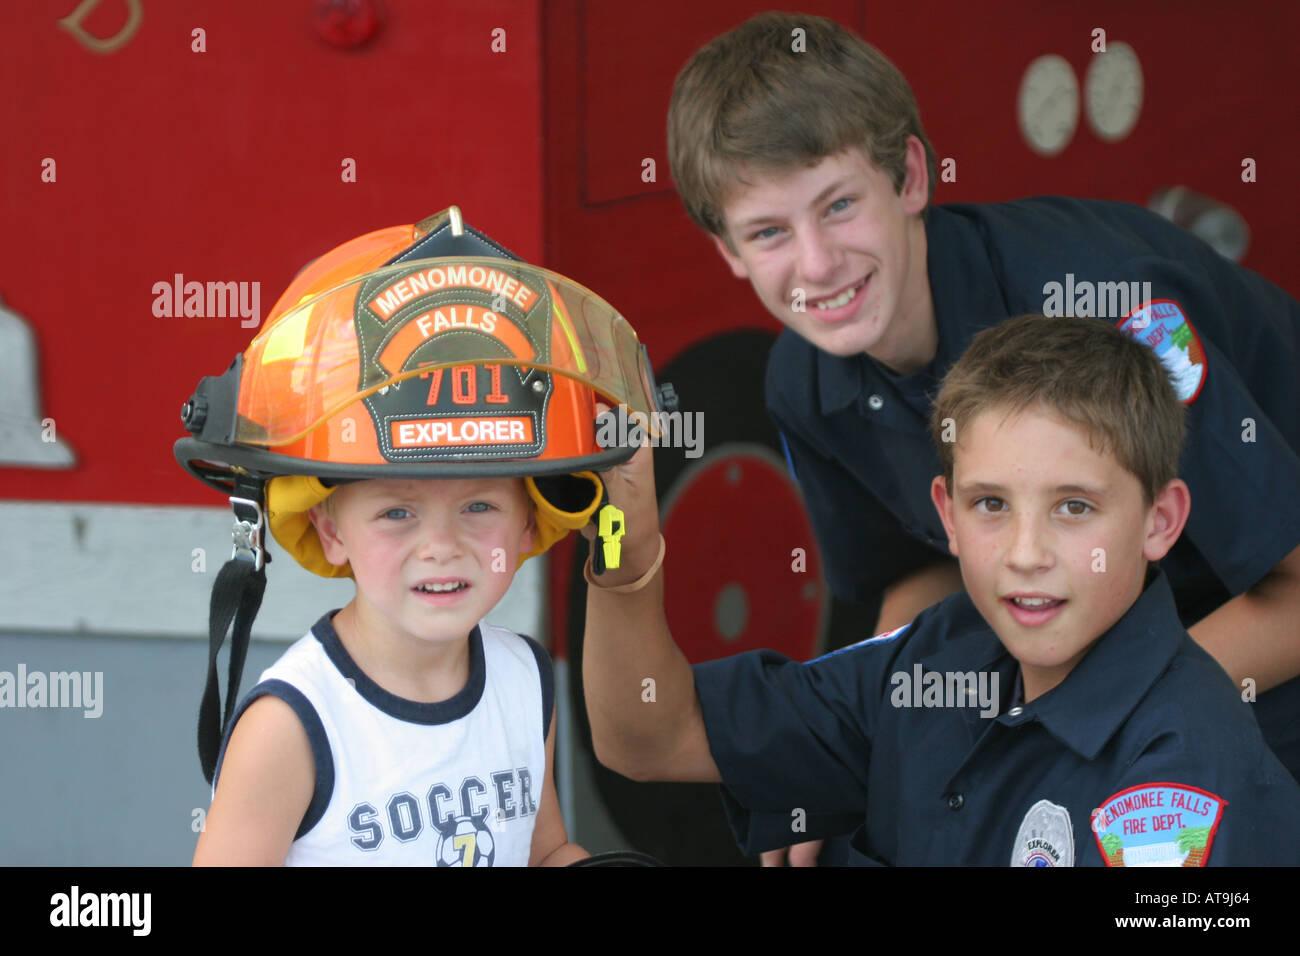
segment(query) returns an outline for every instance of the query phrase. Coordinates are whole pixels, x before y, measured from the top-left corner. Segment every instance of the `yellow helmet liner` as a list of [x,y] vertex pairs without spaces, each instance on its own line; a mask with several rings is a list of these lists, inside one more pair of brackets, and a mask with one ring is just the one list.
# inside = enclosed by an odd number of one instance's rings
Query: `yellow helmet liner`
[[[280,546],[308,571],[325,578],[352,577],[350,565],[335,565],[328,561],[308,511],[321,503],[336,489],[311,476],[289,475],[274,478],[267,483],[267,519],[270,530]],[[570,532],[586,526],[600,505],[604,494],[603,484],[596,473],[588,471],[565,475],[524,478],[525,486],[533,503],[537,533],[534,549],[520,558],[519,563],[544,552]]]

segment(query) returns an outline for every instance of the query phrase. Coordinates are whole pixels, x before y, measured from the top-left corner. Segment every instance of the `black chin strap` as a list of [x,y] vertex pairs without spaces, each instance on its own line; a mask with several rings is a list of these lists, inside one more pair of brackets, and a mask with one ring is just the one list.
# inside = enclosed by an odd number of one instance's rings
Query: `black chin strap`
[[[198,731],[199,755],[205,779],[212,784],[221,744],[238,699],[239,686],[251,636],[251,627],[260,607],[266,584],[265,563],[271,559],[264,546],[266,527],[263,505],[263,480],[240,475],[231,503],[236,519],[233,530],[234,552],[220,570],[211,595],[209,623],[209,659],[207,680],[200,708]],[[219,652],[233,621],[225,709],[221,705],[217,661]]]

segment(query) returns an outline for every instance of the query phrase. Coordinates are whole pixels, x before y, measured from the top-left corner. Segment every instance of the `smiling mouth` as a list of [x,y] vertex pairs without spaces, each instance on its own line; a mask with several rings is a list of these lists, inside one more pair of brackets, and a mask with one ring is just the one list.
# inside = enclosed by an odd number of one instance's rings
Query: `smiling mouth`
[[1042,626],[1056,619],[1068,600],[1038,595],[1031,596],[1017,595],[1002,597],[1006,611],[1020,626],[1032,628]]
[[447,594],[458,593],[466,589],[471,585],[464,581],[459,581],[442,584],[424,584],[416,586],[412,589],[420,593],[433,594]]
[[1004,599],[1009,601],[1016,606],[1028,610],[1040,610],[1056,606],[1065,603],[1064,599],[1057,599],[1042,597],[1011,597]]
[[849,303],[865,285],[869,277],[865,277],[859,282],[832,298],[821,300],[813,303],[816,308],[824,311],[839,308]]

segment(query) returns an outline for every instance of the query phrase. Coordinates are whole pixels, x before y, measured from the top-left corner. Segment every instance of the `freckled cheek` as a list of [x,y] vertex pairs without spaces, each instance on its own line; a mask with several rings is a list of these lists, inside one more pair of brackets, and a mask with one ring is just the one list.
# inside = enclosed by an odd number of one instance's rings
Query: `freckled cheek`
[[971,589],[983,591],[993,583],[1002,558],[1002,547],[994,534],[979,533],[977,529],[959,524],[955,530],[955,535],[961,572],[963,579]]
[[794,276],[781,269],[768,269],[759,281],[759,285],[764,288],[769,298],[784,300],[786,289],[798,284],[794,280]]
[[509,539],[508,528],[503,525],[494,525],[490,527],[480,528],[466,531],[461,537],[461,543],[465,550],[484,557],[485,560],[490,560],[492,554],[498,548],[508,550]]
[[1091,578],[1102,573],[1110,567],[1110,551],[1104,539],[1091,538],[1069,543],[1063,551],[1062,558],[1074,575]]
[[975,523],[964,525],[959,523],[955,530],[958,548],[963,560],[969,563],[990,566],[998,561],[1005,549],[1004,543],[994,530],[981,530]]
[[389,576],[395,573],[402,565],[402,555],[394,553],[391,549],[380,548],[365,553],[360,557],[371,577],[382,576]]

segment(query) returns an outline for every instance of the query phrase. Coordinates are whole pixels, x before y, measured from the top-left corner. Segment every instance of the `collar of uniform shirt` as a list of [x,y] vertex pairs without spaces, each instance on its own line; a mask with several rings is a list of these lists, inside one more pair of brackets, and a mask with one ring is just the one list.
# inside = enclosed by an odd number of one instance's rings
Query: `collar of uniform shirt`
[[[1019,725],[1036,719],[1054,736],[1086,759],[1094,759],[1116,732],[1167,667],[1180,648],[1185,632],[1179,623],[1171,589],[1163,572],[1157,572],[1133,606],[1099,641],[1059,686],[1026,705],[1022,714],[1010,719],[1004,711],[997,719]],[[969,650],[950,645],[925,660],[924,667],[942,672],[960,669],[974,657]],[[1002,647],[990,628],[987,634]],[[999,659],[1009,657],[1004,647]]]
[[1128,612],[1104,635],[1061,685],[1026,706],[1026,711],[1034,711],[1045,727],[1087,759],[1094,758],[1122,725],[1178,653],[1186,634],[1178,618],[1171,588],[1163,572],[1158,572]]
[[[938,336],[934,375],[940,379],[954,360],[963,353],[976,332],[1003,320],[1011,314],[998,282],[987,248],[977,226],[958,213],[960,206],[929,208],[925,224],[927,239],[927,268]],[[819,401],[822,414],[840,412],[867,390],[893,389],[893,383],[874,361],[858,356],[837,357],[818,350]]]
[[1094,760],[1165,671],[1183,643],[1184,632],[1165,572],[1157,572],[1129,610],[1094,646],[1059,686],[1024,705],[1024,719],[1036,719],[1051,733],[1086,760]]
[[991,259],[992,248],[982,228],[969,218],[966,209],[977,210],[985,216],[999,204],[953,204],[934,208],[927,218],[927,268],[938,335],[938,353],[941,359],[936,368],[936,375],[941,378],[951,364],[964,353],[976,333],[1023,312],[1039,311],[1041,307],[1010,301],[1011,291],[1003,288],[999,280],[1003,267]]
[[862,391],[862,367],[865,363],[856,355],[841,358],[817,349],[818,385],[820,409],[823,414],[831,414],[842,410],[850,405]]

